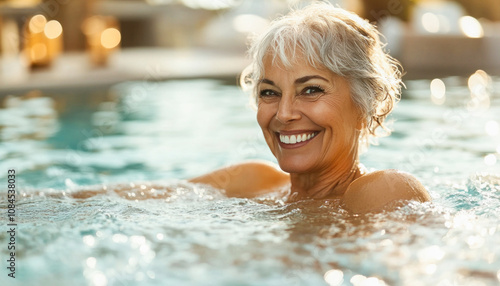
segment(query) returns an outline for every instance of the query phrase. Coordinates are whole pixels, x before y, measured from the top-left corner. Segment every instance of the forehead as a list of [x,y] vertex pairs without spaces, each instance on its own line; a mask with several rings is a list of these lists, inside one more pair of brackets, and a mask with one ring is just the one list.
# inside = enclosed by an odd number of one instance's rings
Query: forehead
[[288,77],[295,78],[314,74],[329,78],[335,77],[335,74],[321,64],[314,64],[302,53],[298,53],[292,56],[288,56],[284,59],[272,53],[267,53],[263,59],[261,78],[278,77]]

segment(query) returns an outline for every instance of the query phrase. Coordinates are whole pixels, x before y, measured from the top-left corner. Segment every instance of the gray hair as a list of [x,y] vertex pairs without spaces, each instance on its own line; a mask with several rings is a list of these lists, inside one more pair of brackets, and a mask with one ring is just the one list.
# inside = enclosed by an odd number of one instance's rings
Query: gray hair
[[[293,10],[287,15],[273,21],[265,32],[254,40],[249,50],[252,62],[243,72],[240,79],[240,83],[243,88],[252,91],[252,102],[257,102],[257,90],[259,81],[264,75],[263,60],[266,55],[273,55],[273,63],[278,59],[284,67],[290,67],[296,55],[305,55],[308,62],[315,67],[324,67],[334,73],[347,79],[350,84],[352,100],[360,111],[364,118],[363,127],[360,131],[359,142],[360,152],[364,151],[373,141],[373,137],[390,134],[390,130],[383,124],[385,119],[399,99],[402,85],[400,67],[399,62],[384,52],[377,29],[367,21],[352,13],[327,3],[316,3],[299,10]],[[382,135],[375,130],[379,127],[384,131]]]

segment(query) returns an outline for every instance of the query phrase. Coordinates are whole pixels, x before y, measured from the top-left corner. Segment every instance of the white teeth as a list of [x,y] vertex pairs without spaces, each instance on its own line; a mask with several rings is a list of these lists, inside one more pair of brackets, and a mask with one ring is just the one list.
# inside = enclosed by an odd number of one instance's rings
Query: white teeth
[[294,144],[302,142],[309,140],[315,136],[315,133],[310,133],[312,134],[293,135],[289,136],[285,135],[280,135],[279,137],[281,142],[287,144]]

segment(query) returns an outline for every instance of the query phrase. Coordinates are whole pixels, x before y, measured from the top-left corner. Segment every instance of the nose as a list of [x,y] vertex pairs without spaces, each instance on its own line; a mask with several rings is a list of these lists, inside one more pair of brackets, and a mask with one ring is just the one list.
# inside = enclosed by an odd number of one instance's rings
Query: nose
[[282,97],[279,103],[277,112],[276,114],[276,118],[280,123],[285,124],[290,122],[296,120],[300,119],[300,113],[293,98],[293,97],[286,96],[282,96]]

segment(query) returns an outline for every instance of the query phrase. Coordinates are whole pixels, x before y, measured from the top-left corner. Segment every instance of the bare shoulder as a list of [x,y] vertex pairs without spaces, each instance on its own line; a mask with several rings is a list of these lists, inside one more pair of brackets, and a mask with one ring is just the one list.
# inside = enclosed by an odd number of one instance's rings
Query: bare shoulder
[[366,174],[353,181],[348,188],[342,199],[344,207],[349,210],[356,213],[362,213],[383,210],[385,206],[396,201],[407,201],[412,200],[421,202],[430,201],[431,199],[426,189],[415,177],[408,173],[395,170],[382,170]]
[[224,189],[228,196],[237,197],[252,197],[273,191],[277,188],[289,183],[289,175],[280,170],[278,166],[270,162],[262,160],[247,161],[222,168],[189,180],[195,183],[202,183],[211,185],[217,188]]

